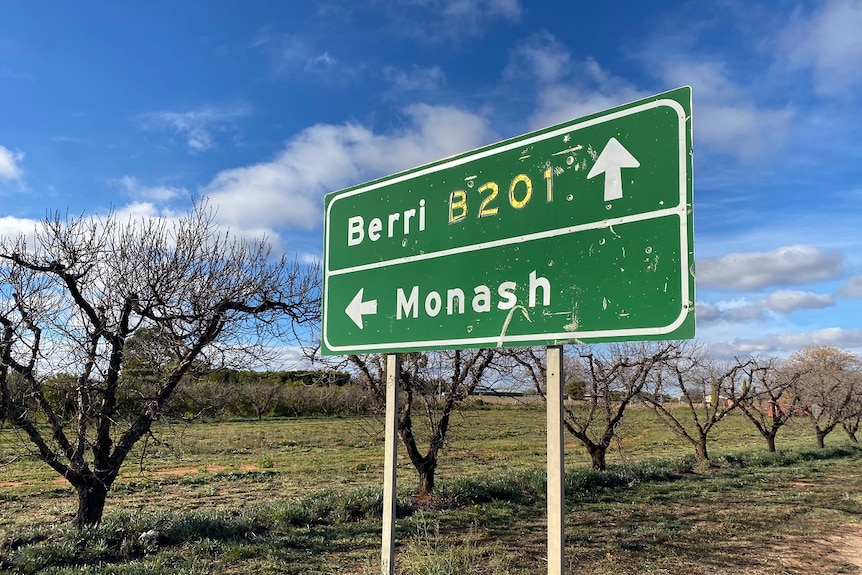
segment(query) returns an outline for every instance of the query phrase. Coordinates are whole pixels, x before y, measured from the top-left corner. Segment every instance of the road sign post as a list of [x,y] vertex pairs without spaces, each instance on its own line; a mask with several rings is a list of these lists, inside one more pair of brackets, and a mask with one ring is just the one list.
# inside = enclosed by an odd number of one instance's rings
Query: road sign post
[[694,336],[691,89],[684,87],[328,195],[325,204],[321,349],[324,354],[387,353],[387,398],[384,515],[381,570],[384,575],[394,571],[394,541],[399,351],[541,345],[547,346],[548,494],[548,574],[559,575],[565,571],[563,399],[563,343],[689,338]]
[[604,112],[548,128],[405,172],[327,195],[325,209],[324,270],[322,349],[325,354],[377,353],[454,348],[560,344],[568,342],[690,338],[694,331],[690,88],[682,88]]
[[398,430],[398,383],[400,379],[401,359],[399,354],[387,354],[385,364],[386,393],[385,438],[383,512],[382,517],[383,529],[381,549],[381,575],[394,575],[395,528],[397,501],[396,476],[397,464]]
[[562,346],[548,346],[546,352],[546,396],[547,438],[547,528],[548,575],[563,575],[565,571],[565,486],[563,405],[564,391],[563,355]]

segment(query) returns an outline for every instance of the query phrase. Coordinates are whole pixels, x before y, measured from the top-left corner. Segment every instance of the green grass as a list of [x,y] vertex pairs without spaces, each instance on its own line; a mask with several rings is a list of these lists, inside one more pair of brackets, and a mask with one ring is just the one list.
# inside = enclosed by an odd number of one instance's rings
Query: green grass
[[[253,421],[164,426],[148,446],[141,466],[140,452],[133,454],[110,496],[103,524],[83,535],[68,526],[75,508],[71,490],[30,458],[15,458],[15,433],[0,430],[0,521],[0,570],[24,573],[349,573],[378,573],[382,500],[382,421],[372,418],[317,419]],[[815,450],[808,428],[797,423],[778,436],[778,454],[767,454],[764,442],[739,415],[723,421],[710,445],[711,467],[694,466],[692,447],[676,439],[644,409],[634,409],[628,414],[608,458],[610,466],[605,474],[589,470],[587,453],[567,435],[567,555],[571,573],[734,573],[759,574],[859,572],[842,550],[838,535],[862,533],[862,450],[837,432],[827,439],[827,450]],[[410,498],[417,478],[406,459],[399,462],[399,518],[397,524],[397,569],[403,574],[545,574],[545,414],[541,408],[495,407],[461,412],[441,461],[436,499],[418,502]]]

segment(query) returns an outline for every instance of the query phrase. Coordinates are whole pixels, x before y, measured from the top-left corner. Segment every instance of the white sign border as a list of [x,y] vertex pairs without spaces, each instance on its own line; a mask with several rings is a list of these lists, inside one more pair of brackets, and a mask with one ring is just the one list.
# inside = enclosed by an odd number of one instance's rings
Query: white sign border
[[[332,207],[339,200],[419,177],[503,152],[663,106],[669,107],[677,114],[679,125],[678,131],[679,203],[675,208],[668,208],[640,214],[551,230],[405,257],[329,271],[329,233],[324,236],[324,285],[321,335],[327,349],[335,353],[395,352],[422,349],[457,348],[466,345],[473,347],[483,344],[500,348],[507,343],[531,342],[540,339],[558,344],[586,339],[666,335],[680,327],[694,307],[689,288],[688,214],[687,193],[688,170],[686,129],[687,119],[684,108],[676,100],[661,98],[653,101],[520,140],[498,147],[492,147],[470,155],[457,158],[413,172],[375,182],[340,194],[328,204],[325,216],[328,230]],[[676,214],[680,220],[680,277],[683,306],[678,317],[668,325],[656,327],[511,335],[488,336],[465,338],[353,345],[332,345],[328,338],[328,278],[353,272],[440,257],[502,245],[608,227],[628,222],[654,219]]]

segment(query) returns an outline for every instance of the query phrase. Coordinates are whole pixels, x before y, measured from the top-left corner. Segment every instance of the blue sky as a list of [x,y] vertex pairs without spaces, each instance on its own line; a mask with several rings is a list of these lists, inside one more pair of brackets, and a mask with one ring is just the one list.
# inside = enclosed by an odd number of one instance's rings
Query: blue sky
[[311,260],[322,257],[323,195],[341,188],[684,85],[693,89],[695,232],[698,338],[720,355],[748,354],[785,355],[806,344],[827,344],[862,352],[862,33],[862,3],[858,0],[577,3],[515,0],[263,1],[39,2],[11,0],[0,5],[0,234],[27,230],[47,212],[138,214],[169,217],[188,209],[192,198],[209,197],[223,223],[243,235],[268,234],[280,250]]

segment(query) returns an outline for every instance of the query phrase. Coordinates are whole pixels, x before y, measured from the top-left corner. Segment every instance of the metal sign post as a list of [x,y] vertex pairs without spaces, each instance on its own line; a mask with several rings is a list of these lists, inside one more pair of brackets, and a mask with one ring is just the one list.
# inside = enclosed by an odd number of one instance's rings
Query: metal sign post
[[548,575],[563,575],[565,568],[565,487],[563,404],[563,346],[551,346],[547,348],[546,363],[547,455],[547,467]]
[[548,575],[562,575],[565,568],[563,393],[562,347],[566,343],[688,339],[695,335],[691,88],[683,87],[333,193],[325,197],[321,350],[324,355],[386,353],[386,419],[383,533],[381,567],[383,575],[393,575],[400,352],[536,345],[547,346]]
[[381,575],[394,575],[395,539],[395,528],[397,495],[396,486],[398,433],[398,383],[400,379],[401,361],[400,354],[387,354],[386,359],[386,366],[385,370],[386,384],[385,446],[384,466],[383,527],[381,555]]

